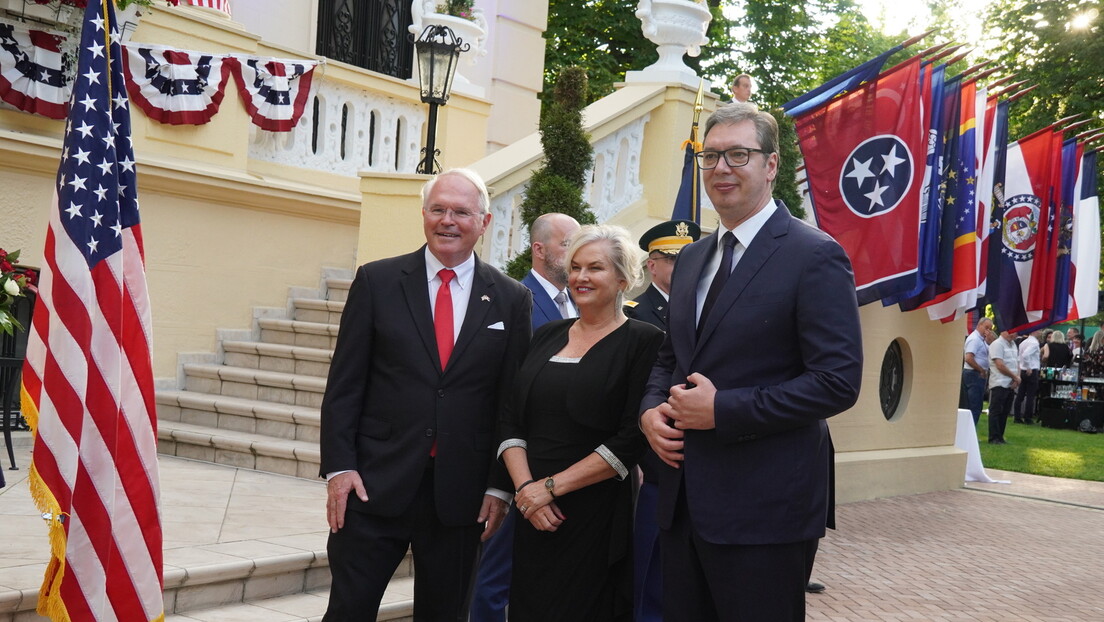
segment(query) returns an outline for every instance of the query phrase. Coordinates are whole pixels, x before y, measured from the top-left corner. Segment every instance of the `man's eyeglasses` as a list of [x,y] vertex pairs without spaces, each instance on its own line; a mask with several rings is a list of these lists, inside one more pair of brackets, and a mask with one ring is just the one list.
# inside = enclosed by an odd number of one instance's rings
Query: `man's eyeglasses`
[[447,213],[451,212],[454,219],[460,221],[466,221],[478,216],[482,213],[480,212],[464,209],[459,209],[436,207],[426,209],[426,212],[437,218],[444,218]]
[[754,152],[769,155],[770,152],[761,149],[749,148],[734,148],[723,151],[705,150],[695,153],[699,168],[703,170],[707,170],[714,169],[719,163],[723,154],[724,159],[729,167],[734,168],[745,166],[749,162],[751,153]]

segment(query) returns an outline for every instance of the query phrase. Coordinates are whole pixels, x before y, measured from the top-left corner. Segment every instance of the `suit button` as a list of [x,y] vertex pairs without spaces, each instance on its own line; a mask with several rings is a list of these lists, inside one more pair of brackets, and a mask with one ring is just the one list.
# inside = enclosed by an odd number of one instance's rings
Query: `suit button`
[[445,394],[444,390],[442,389],[438,389],[437,392],[437,396],[440,398],[444,398]]
[[432,429],[426,429],[425,432],[425,436],[430,437],[434,436],[434,430]]

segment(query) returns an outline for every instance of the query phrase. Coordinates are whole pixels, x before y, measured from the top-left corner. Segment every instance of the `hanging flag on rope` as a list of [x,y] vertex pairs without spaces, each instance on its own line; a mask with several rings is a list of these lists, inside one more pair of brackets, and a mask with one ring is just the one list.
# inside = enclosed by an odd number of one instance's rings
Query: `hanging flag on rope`
[[291,131],[304,112],[309,96],[313,74],[318,63],[311,61],[292,62],[251,58],[228,57],[227,61],[237,80],[240,95],[254,124],[268,131]]
[[90,0],[85,10],[74,92],[46,235],[44,260],[22,376],[22,407],[35,433],[30,480],[31,495],[48,520],[51,557],[39,595],[38,612],[52,620],[131,621],[163,619],[162,539],[158,508],[159,487],[156,448],[156,419],[150,351],[151,326],[128,109],[113,3],[109,0]]
[[0,99],[23,111],[41,115],[53,119],[62,119],[66,117],[71,89],[70,78],[66,76],[61,45],[65,39],[64,35],[26,28],[21,24],[0,22]]
[[199,125],[207,123],[218,112],[231,69],[222,56],[190,51],[161,48],[140,44],[123,45],[127,89],[132,103],[141,109],[149,117],[162,123]]

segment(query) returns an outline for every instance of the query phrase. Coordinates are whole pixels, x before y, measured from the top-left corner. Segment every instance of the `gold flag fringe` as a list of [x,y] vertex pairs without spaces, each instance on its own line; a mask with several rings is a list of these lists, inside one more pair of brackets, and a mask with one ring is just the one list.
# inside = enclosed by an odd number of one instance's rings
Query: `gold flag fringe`
[[[72,622],[60,594],[60,587],[65,571],[66,534],[63,522],[59,519],[62,515],[60,506],[52,492],[42,479],[32,458],[29,476],[30,494],[35,505],[42,513],[51,515],[48,524],[51,559],[46,570],[36,610],[40,614],[55,622]],[[21,386],[21,409],[36,441],[39,415],[37,405],[23,386]]]

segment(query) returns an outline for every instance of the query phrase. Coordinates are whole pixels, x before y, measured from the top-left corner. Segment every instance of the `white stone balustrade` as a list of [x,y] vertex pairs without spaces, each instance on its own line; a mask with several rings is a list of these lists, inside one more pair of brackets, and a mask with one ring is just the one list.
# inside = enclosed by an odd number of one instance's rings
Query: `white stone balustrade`
[[251,125],[250,157],[281,164],[352,176],[363,170],[405,173],[413,173],[420,158],[420,141],[426,116],[423,106],[398,100],[378,93],[327,80],[323,77],[293,132],[270,132]]
[[[599,222],[606,222],[644,196],[644,189],[640,179],[640,155],[643,147],[645,126],[651,115],[645,114],[593,143],[595,155],[594,166],[588,173],[583,195]],[[529,245],[528,232],[521,219],[520,207],[529,181],[527,176],[520,184],[504,187],[500,184],[494,184],[494,195],[491,200],[492,222],[490,234],[489,262],[500,268]]]

